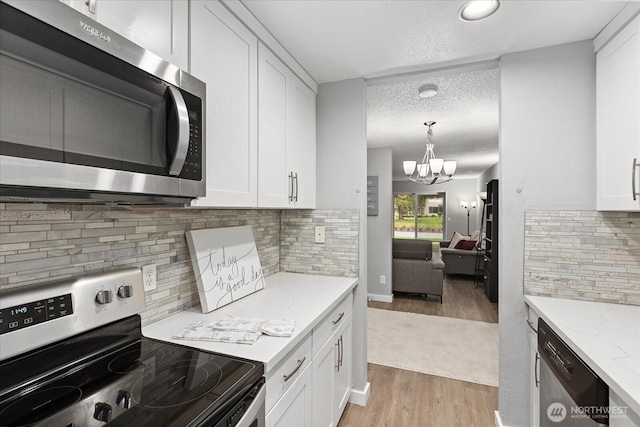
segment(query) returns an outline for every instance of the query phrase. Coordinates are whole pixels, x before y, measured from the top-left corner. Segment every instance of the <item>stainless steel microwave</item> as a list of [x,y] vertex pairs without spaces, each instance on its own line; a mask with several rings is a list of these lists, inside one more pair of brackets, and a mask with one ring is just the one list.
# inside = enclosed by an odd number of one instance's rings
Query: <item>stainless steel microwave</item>
[[192,76],[59,1],[2,0],[0,4],[0,199],[6,201],[58,201],[184,204],[205,193],[205,84]]

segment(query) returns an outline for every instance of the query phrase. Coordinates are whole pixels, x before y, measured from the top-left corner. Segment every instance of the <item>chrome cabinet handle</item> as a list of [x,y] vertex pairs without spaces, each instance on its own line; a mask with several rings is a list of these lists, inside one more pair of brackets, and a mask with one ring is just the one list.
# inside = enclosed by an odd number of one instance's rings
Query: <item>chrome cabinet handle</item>
[[640,166],[637,162],[637,158],[633,158],[632,178],[632,190],[633,200],[636,201],[637,199],[636,197],[639,193],[636,192],[636,170],[638,166]]
[[294,199],[297,203],[298,199],[298,187],[299,189],[298,182],[298,175],[299,174],[295,173],[295,197]]
[[[175,147],[168,171],[169,175],[176,176],[180,174],[184,165],[188,151],[190,134],[190,130],[188,112],[183,96],[178,89],[172,86],[168,86],[167,91],[173,101],[173,107],[170,116],[175,115],[175,124],[177,128],[176,136]],[[168,128],[168,134],[171,135],[172,133]],[[174,141],[168,141],[169,144]],[[172,124],[168,123],[168,127]]]
[[284,377],[284,382],[287,382],[290,378],[294,376],[304,363],[306,359],[306,357],[302,357],[304,358],[300,360],[299,358],[298,363],[298,364],[296,367],[290,374],[282,376]]
[[289,197],[289,201],[292,202],[294,198],[294,176],[293,172],[290,172],[289,176],[290,186]]
[[343,362],[343,357],[344,349],[343,336],[341,335],[339,340],[340,344],[340,352],[339,363],[342,368]]
[[340,322],[343,317],[345,313],[343,311],[335,321],[333,321],[333,325],[335,325]]
[[338,340],[335,345],[337,347],[336,360],[335,369],[336,367],[337,372],[339,372],[340,368],[340,341]]
[[536,388],[538,388],[540,382],[538,378],[538,367],[540,358],[538,352],[536,352],[535,359],[534,367],[535,377],[535,384]]

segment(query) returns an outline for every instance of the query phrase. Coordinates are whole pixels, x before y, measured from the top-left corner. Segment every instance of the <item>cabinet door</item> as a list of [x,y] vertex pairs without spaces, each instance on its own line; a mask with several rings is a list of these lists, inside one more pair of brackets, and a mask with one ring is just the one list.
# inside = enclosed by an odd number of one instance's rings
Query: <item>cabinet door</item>
[[89,14],[95,19],[102,24],[180,68],[188,71],[188,47],[189,23],[188,2],[181,0],[96,0],[95,5],[95,14]]
[[529,328],[528,328],[530,343],[530,409],[530,425],[533,427],[538,427],[540,424],[539,419],[540,415],[539,392],[539,364],[540,362],[537,350],[537,327],[538,315],[529,307]]
[[269,412],[266,417],[266,427],[311,427],[312,421],[312,369],[311,364],[306,367],[302,373]]
[[287,170],[287,156],[286,152],[287,130],[287,88],[290,72],[283,62],[278,58],[265,45],[259,44],[259,105],[258,109],[259,119],[259,178],[259,195],[258,202],[260,207],[287,207],[293,190],[293,182],[290,175],[292,171]]
[[313,427],[330,427],[335,426],[334,421],[334,413],[335,391],[334,393],[335,374],[338,364],[338,343],[335,333],[317,353],[313,360]]
[[87,16],[94,16],[90,13],[89,9],[89,7],[86,3],[86,0],[58,0],[61,2],[77,10]]
[[338,358],[338,367],[335,373],[334,398],[334,425],[337,426],[340,418],[345,408],[350,396],[352,387],[351,380],[352,365],[351,361],[352,345],[352,315],[348,316],[342,329],[339,333]]
[[634,162],[640,163],[640,88],[640,15],[629,24],[597,54],[597,210],[640,210],[640,196],[636,196],[634,201],[633,186],[636,193],[640,192],[640,169],[634,166]]
[[287,164],[287,171],[294,171],[294,189],[293,200],[290,206],[298,208],[315,208],[316,166],[315,160],[316,142],[316,126],[315,122],[316,112],[316,96],[296,75],[291,75],[288,88],[287,107],[287,140],[286,144]]
[[207,185],[206,196],[193,202],[194,206],[239,207],[257,207],[257,38],[221,4],[214,0],[191,1],[191,74],[205,82],[207,89],[206,118],[206,177]]

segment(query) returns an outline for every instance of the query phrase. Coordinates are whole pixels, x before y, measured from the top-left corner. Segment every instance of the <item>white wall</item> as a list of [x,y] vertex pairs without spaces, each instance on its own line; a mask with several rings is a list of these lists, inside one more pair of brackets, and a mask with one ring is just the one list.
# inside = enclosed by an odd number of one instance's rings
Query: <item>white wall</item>
[[367,149],[366,144],[366,86],[363,78],[319,85],[317,97],[317,145],[316,149],[317,169],[317,183],[316,204],[318,209],[360,209],[359,238],[359,284],[355,292],[353,327],[353,386],[356,393],[364,393],[367,387],[367,320],[366,316],[367,300],[367,227],[366,204]]
[[500,167],[499,202],[500,216],[499,291],[500,367],[499,410],[504,425],[515,427],[529,425],[529,362],[525,303],[523,299],[524,211],[534,209],[595,210],[595,162],[596,158],[595,107],[595,57],[591,41],[585,41],[504,55],[500,61],[501,89]]
[[455,178],[451,181],[446,183],[427,186],[409,181],[393,181],[393,193],[404,192],[445,192],[446,196],[445,200],[447,221],[445,221],[445,238],[448,239],[452,236],[454,232],[466,233],[467,229],[467,211],[460,207],[460,202],[465,201],[470,202],[475,201],[478,207],[470,211],[469,228],[470,233],[480,228],[480,224],[479,219],[476,214],[476,210],[481,209],[481,202],[477,194],[477,179],[472,178],[468,179],[458,179]]
[[[367,175],[378,176],[378,216],[367,216],[367,274],[368,280],[367,293],[377,299],[391,296],[392,270],[393,205],[392,184],[392,150],[389,146],[384,148],[367,149]],[[386,284],[380,284],[380,275],[386,276]]]

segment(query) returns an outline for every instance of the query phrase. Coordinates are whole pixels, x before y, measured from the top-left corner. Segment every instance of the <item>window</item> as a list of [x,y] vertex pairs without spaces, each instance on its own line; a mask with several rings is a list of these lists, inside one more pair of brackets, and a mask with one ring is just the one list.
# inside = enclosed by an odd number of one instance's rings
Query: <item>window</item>
[[426,194],[412,193],[394,194],[394,238],[419,239],[426,239],[434,241],[442,241],[444,234],[444,207],[445,193]]

